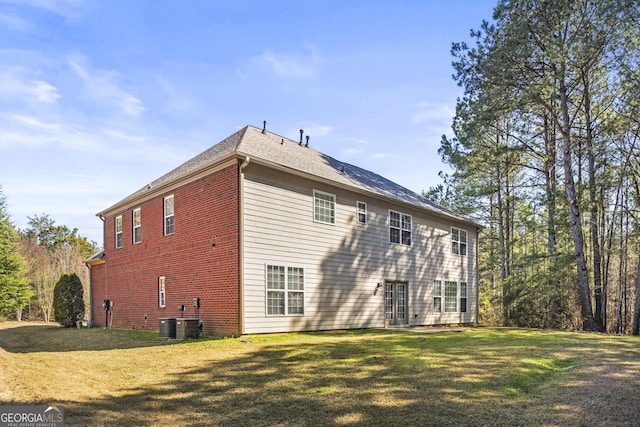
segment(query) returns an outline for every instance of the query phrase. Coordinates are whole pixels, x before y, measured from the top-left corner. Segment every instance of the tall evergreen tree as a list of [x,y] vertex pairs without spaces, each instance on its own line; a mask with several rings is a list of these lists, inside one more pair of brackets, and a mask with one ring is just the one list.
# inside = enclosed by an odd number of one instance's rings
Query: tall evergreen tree
[[[472,32],[476,44],[471,47],[459,42],[453,45],[455,78],[465,91],[454,125],[458,142],[457,147],[443,143],[442,149],[449,152],[448,157],[456,175],[463,178],[474,170],[494,170],[497,234],[504,287],[505,318],[509,316],[508,306],[517,296],[509,291],[509,283],[522,283],[515,278],[524,272],[530,280],[538,280],[541,274],[529,275],[531,268],[520,262],[525,255],[537,254],[521,231],[527,229],[527,215],[516,215],[516,211],[545,202],[547,210],[547,277],[552,283],[565,264],[560,262],[570,251],[574,261],[574,274],[561,280],[576,279],[575,293],[579,302],[581,327],[586,330],[604,330],[606,319],[606,283],[607,273],[603,248],[609,179],[605,166],[608,159],[607,144],[612,138],[610,124],[615,105],[629,103],[629,97],[617,92],[618,82],[624,77],[631,81],[638,76],[637,43],[639,32],[638,0],[500,0],[494,12],[494,23],[483,22],[480,31]],[[497,136],[509,142],[499,156],[488,158],[485,139]],[[594,315],[590,283],[593,279],[596,310]],[[557,169],[562,170],[563,182],[556,181]],[[530,202],[516,205],[519,196]],[[564,190],[564,201],[555,193]],[[478,157],[489,161],[485,164],[477,162]],[[510,126],[495,126],[496,123],[510,123]],[[565,205],[563,214],[556,205]],[[583,229],[586,218],[591,226]]]
[[15,315],[18,320],[21,320],[22,309],[26,306],[33,295],[33,291],[26,280],[26,265],[24,259],[19,255],[18,234],[11,222],[7,210],[6,198],[3,193],[0,186],[0,316],[7,317]]

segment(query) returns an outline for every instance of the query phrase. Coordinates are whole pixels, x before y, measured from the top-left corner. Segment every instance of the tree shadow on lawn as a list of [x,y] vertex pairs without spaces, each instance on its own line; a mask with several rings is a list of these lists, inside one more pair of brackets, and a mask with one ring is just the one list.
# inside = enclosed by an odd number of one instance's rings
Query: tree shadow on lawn
[[160,340],[158,332],[94,328],[88,329],[65,328],[54,324],[27,324],[10,325],[11,327],[0,328],[0,348],[11,353],[56,352],[106,350],[134,348],[173,344],[183,342],[174,340]]
[[[102,395],[86,402],[58,402],[65,406],[68,425],[108,425],[131,426],[162,425],[283,425],[421,425],[535,425],[537,420],[528,418],[535,396],[523,392],[514,397],[504,393],[500,376],[515,368],[524,369],[529,368],[504,366],[503,360],[495,355],[500,349],[490,349],[485,357],[468,358],[470,349],[434,350],[427,346],[424,338],[413,335],[397,335],[387,342],[374,339],[308,344],[259,345],[232,359],[211,362],[206,366],[168,374],[165,382],[127,390],[122,396]],[[532,368],[531,376],[547,377],[549,370]],[[556,422],[571,420],[557,413]]]

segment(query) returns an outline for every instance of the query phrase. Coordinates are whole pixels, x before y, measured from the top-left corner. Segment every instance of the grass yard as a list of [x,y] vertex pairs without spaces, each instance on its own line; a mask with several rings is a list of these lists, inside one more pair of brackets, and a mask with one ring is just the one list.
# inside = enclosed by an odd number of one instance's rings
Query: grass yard
[[242,337],[246,342],[236,339],[201,339],[193,341],[158,341],[158,333],[95,329],[65,329],[39,323],[0,322],[0,402],[7,404],[37,404],[63,405],[68,426],[156,426],[263,425],[302,426],[344,425],[390,426],[469,425],[637,425],[640,419],[640,338],[590,334],[495,328],[464,328],[425,333],[409,329],[346,331]]

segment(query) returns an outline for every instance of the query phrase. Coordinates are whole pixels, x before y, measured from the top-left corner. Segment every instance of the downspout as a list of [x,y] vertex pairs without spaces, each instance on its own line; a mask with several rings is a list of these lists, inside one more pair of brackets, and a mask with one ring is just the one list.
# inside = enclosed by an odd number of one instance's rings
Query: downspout
[[[92,326],[94,323],[94,319],[93,296],[93,277],[90,270],[90,273],[90,314],[90,321]],[[106,245],[105,243],[106,231],[105,227],[106,219],[104,216],[99,214],[98,216],[103,223],[103,248],[105,257],[106,259]],[[107,291],[107,279],[106,275],[107,269],[106,260],[105,263],[105,296]]]
[[89,272],[89,317],[87,325],[87,327],[93,325],[93,290],[92,271],[91,265],[85,262],[85,266],[88,268]]
[[238,212],[239,230],[239,330],[240,334],[244,334],[245,330],[244,323],[244,264],[245,260],[244,247],[245,249],[244,240],[244,170],[250,162],[250,157],[245,155],[245,158],[239,169],[239,214]]

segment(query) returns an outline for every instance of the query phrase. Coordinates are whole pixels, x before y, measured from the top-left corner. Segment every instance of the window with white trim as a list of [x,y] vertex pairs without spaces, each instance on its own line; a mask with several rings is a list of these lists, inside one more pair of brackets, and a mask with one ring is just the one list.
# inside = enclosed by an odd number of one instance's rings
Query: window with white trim
[[121,248],[122,246],[122,232],[123,234],[122,225],[122,215],[120,215],[115,218],[115,248]]
[[267,294],[266,309],[267,315],[304,315],[304,269],[300,267],[295,267],[279,265],[266,265],[266,282]]
[[334,194],[326,193],[314,190],[314,221],[319,222],[330,224],[335,224],[335,209],[336,197]]
[[442,280],[434,280],[433,285],[433,311],[436,313],[442,313]]
[[458,283],[454,281],[445,281],[444,284],[444,309],[445,313],[453,313],[457,312],[458,294]]
[[452,243],[452,253],[455,254],[465,256],[467,255],[467,232],[464,230],[452,227],[451,229]]
[[133,210],[132,217],[133,231],[132,236],[133,234],[133,242],[134,244],[142,242],[141,241],[141,210],[142,209],[138,208]]
[[366,224],[367,222],[367,203],[358,201],[357,204],[357,222],[362,224]]
[[164,276],[160,276],[159,278],[158,276],[158,306],[161,307],[165,307],[166,303],[166,295],[165,282],[165,278]]
[[389,210],[389,234],[390,242],[406,245],[411,245],[412,221],[411,215]]
[[437,279],[433,281],[433,309],[434,313],[466,313],[468,309],[468,301],[467,297],[468,293],[468,289],[467,282],[447,281],[442,281]]
[[460,282],[460,306],[459,308],[461,313],[466,313],[467,311],[467,283],[465,282]]
[[172,195],[164,198],[164,235],[169,235],[174,233],[174,196]]

